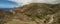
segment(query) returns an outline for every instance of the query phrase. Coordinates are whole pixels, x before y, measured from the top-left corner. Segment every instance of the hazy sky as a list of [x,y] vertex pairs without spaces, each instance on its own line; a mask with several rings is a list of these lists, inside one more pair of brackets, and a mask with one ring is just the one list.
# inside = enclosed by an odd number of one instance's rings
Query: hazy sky
[[24,6],[24,4],[35,3],[43,3],[52,4],[56,4],[60,3],[60,0],[11,0],[9,1],[13,1],[19,4],[20,3],[22,3]]
[[32,0],[8,0],[11,1],[18,3],[19,5],[22,4],[20,5],[30,4]]
[[15,2],[6,0],[0,0],[0,8],[12,8],[17,6],[19,5]]
[[56,4],[60,3],[60,0],[0,0],[0,8],[11,8],[22,5],[33,3],[45,3],[52,4]]
[[8,8],[12,8],[16,7],[27,4],[34,3],[45,3],[52,4],[56,4],[60,3],[60,0],[0,0],[0,8],[6,8],[4,9],[12,12],[12,10],[10,9],[5,9]]

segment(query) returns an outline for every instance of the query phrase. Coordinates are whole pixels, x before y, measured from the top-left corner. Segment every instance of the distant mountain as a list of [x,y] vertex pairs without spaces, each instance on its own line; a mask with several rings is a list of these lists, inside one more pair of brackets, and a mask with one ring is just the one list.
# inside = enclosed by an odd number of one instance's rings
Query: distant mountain
[[11,12],[13,11],[12,8],[0,8],[0,10],[3,10]]

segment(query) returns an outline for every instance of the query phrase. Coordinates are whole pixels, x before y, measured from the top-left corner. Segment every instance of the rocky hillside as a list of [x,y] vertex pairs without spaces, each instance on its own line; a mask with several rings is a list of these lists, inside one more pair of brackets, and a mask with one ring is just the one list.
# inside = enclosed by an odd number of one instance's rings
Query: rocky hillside
[[0,24],[5,24],[12,19],[13,15],[12,17],[13,13],[7,11],[1,10],[0,11]]
[[60,5],[59,4],[53,5],[46,4],[36,3],[30,3],[32,4],[25,5],[21,7],[16,8],[14,9],[15,13],[15,15],[13,16],[15,16],[17,20],[16,23],[19,24],[60,24],[60,17],[59,19],[60,15],[60,11],[59,13],[60,9]]
[[[1,16],[0,19],[3,19],[2,22],[0,22],[0,23],[5,22],[4,20],[8,21],[5,24],[60,24],[60,4],[52,5],[51,4],[43,4],[43,3],[31,3],[32,4],[25,5],[21,7],[15,8],[13,9],[14,11],[13,14],[9,12],[6,11],[2,11],[0,12],[1,15],[0,15]],[[7,17],[7,16],[9,16]],[[4,15],[4,16],[3,15]],[[2,16],[3,16],[3,17]],[[5,16],[5,17],[4,17]],[[2,17],[2,18],[1,17]]]

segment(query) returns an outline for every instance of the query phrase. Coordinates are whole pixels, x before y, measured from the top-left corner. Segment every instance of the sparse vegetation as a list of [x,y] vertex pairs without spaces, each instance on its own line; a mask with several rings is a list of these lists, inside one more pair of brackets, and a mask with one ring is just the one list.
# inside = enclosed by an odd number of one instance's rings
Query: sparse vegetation
[[8,22],[7,21],[11,20],[13,16],[12,17],[13,13],[7,12],[9,11],[0,10],[0,24],[4,24]]
[[[3,23],[6,23],[6,24],[60,24],[60,4],[52,5],[51,4],[43,4],[43,3],[31,3],[32,4],[25,5],[21,7],[15,8],[13,9],[15,12],[14,14],[6,11],[0,11],[0,19],[6,20],[6,22],[2,21],[2,22],[0,21],[0,24],[3,22]],[[8,20],[8,19],[10,19]],[[7,17],[8,16],[8,17]],[[10,21],[9,20],[10,20]]]

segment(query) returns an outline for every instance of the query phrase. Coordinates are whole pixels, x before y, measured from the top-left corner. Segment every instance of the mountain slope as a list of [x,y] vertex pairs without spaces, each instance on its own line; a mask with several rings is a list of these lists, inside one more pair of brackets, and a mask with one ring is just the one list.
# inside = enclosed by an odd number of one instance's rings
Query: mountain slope
[[13,16],[12,15],[14,14],[10,12],[7,11],[1,10],[0,11],[0,24],[5,24],[6,23],[12,19],[14,18],[12,18]]
[[[60,24],[59,22],[60,22],[59,20],[60,18],[57,17],[60,17],[60,11],[59,13],[60,9],[60,8],[59,4],[55,5],[50,5],[39,3],[30,3],[32,4],[25,5],[21,7],[16,8],[14,9],[16,18],[18,19],[16,20],[20,20],[15,22],[17,23],[18,21],[18,24]],[[52,6],[54,7],[51,7]],[[56,18],[57,18],[57,19],[56,20]]]
[[[0,17],[1,19],[3,18],[2,23],[3,22],[6,22],[4,20],[8,21],[5,23],[8,24],[60,24],[60,4],[54,5],[47,4],[39,3],[30,3],[32,4],[25,5],[21,7],[16,8],[12,9],[14,10],[13,15],[12,13],[10,17],[10,12],[4,11],[0,11],[0,16],[3,16],[4,14],[4,16],[8,15],[9,16],[5,18],[5,17],[2,17],[2,18]],[[53,6],[53,7],[52,8],[52,6]],[[7,20],[7,18],[8,18],[8,19]],[[1,23],[1,22],[0,21],[0,23]],[[2,15],[1,15],[1,14],[2,14]]]

